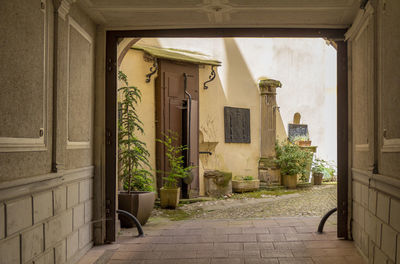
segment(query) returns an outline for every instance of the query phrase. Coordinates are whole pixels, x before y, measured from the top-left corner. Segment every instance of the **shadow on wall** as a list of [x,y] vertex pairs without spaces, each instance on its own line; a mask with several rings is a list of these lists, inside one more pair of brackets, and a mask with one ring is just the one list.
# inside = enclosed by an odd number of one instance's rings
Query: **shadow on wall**
[[[210,83],[210,89],[201,91],[200,108],[200,127],[204,141],[200,143],[201,151],[211,151],[214,155],[201,155],[200,159],[203,169],[215,169],[232,172],[234,176],[238,176],[251,175],[257,177],[258,173],[258,162],[260,150],[259,140],[260,118],[260,97],[257,84],[254,80],[238,47],[235,40],[231,38],[223,39],[225,55],[222,61],[222,66],[219,70],[219,73],[214,81]],[[243,143],[225,143],[224,118],[224,106],[246,108],[250,109],[250,125],[251,141],[249,144]],[[209,75],[203,75],[205,79]],[[207,66],[205,70],[209,69]]]
[[248,100],[252,100],[255,98],[259,98],[259,93],[257,83],[254,81],[250,71],[236,42],[234,38],[225,38],[224,40],[226,60],[223,65],[226,69],[227,74],[226,87],[225,89],[228,89],[227,98],[230,104],[242,105],[245,106],[251,104]]

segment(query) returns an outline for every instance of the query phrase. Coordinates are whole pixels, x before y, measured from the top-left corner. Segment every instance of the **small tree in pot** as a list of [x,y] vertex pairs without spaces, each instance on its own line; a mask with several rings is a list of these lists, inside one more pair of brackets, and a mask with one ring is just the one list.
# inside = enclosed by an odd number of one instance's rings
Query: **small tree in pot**
[[[137,114],[135,107],[141,99],[141,94],[139,88],[132,86],[128,86],[127,76],[120,71],[118,74],[118,80],[124,84],[118,90],[122,95],[122,99],[120,103],[120,109],[121,113],[118,122],[118,141],[119,175],[122,182],[124,191],[119,192],[118,199],[119,204],[119,209],[127,211],[136,216],[142,225],[146,223],[154,207],[155,195],[153,192],[152,179],[152,174],[146,169],[151,169],[148,159],[149,153],[146,148],[146,144],[138,138],[137,133],[144,134],[143,125]],[[122,227],[132,227],[133,223],[128,219],[123,216],[119,216],[120,218]]]
[[165,154],[168,160],[169,167],[169,171],[157,171],[165,175],[163,176],[164,182],[163,186],[160,190],[160,202],[162,208],[170,208],[174,209],[179,205],[180,189],[178,186],[178,180],[182,179],[187,177],[193,167],[192,166],[186,167],[184,166],[185,162],[182,152],[188,148],[185,146],[173,144],[177,141],[177,135],[174,131],[169,131],[170,136],[164,133],[163,132],[164,140],[156,139],[156,141],[164,145],[165,149]]
[[293,144],[289,142],[279,144],[278,142],[276,145],[276,162],[279,167],[281,171],[283,185],[291,189],[296,188],[298,176],[305,174],[307,164],[312,157],[312,153],[301,149],[298,145]]

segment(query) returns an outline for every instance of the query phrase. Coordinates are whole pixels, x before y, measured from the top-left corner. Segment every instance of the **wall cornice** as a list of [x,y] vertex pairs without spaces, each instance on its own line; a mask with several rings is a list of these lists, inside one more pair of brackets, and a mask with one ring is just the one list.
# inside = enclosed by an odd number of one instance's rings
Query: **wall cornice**
[[37,192],[55,188],[59,186],[82,180],[88,178],[92,178],[94,173],[94,166],[87,167],[76,169],[60,171],[56,173],[51,173],[28,178],[0,183],[0,201],[3,201],[12,199]]

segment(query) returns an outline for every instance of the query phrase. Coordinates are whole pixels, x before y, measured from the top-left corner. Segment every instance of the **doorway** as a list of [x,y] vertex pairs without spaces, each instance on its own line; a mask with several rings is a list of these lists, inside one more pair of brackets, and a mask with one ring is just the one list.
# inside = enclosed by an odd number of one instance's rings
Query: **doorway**
[[[338,131],[338,160],[338,224],[338,236],[346,238],[348,233],[347,222],[347,158],[347,52],[346,44],[343,40],[344,30],[280,29],[282,30],[272,29],[202,29],[200,30],[171,30],[149,31],[111,31],[107,33],[107,64],[108,62],[106,77],[107,84],[106,91],[107,98],[106,105],[106,124],[107,132],[106,161],[107,200],[109,217],[115,220],[115,168],[116,164],[115,155],[116,148],[115,135],[116,101],[116,69],[115,65],[116,57],[116,44],[119,37],[207,37],[240,36],[269,37],[326,37],[330,39],[335,40],[338,46],[337,81],[338,89],[337,93],[338,105],[338,123],[337,127]],[[108,220],[106,229],[107,241],[115,241],[115,224]]]
[[[159,70],[155,85],[156,99],[156,139],[163,139],[165,134],[176,138],[176,143],[187,147],[184,154],[186,162],[186,166],[193,166],[190,177],[190,181],[186,181],[182,180],[179,185],[182,191],[181,196],[186,198],[199,196],[199,177],[198,158],[199,148],[198,143],[199,119],[199,76],[198,65],[185,63],[179,63],[172,61],[160,59],[158,63]],[[156,165],[157,171],[169,171],[168,162],[165,154],[166,150],[164,144],[157,144],[156,151]],[[157,172],[156,182],[158,191],[163,184],[163,173]]]

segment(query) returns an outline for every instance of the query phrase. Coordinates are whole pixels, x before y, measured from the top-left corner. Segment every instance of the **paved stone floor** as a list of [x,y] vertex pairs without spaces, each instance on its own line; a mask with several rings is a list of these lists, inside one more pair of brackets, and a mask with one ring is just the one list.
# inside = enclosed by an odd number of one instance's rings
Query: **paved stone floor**
[[[158,208],[153,211],[153,217],[158,217],[196,219],[239,219],[258,218],[284,216],[316,216],[321,217],[327,212],[337,206],[337,184],[323,185],[288,191],[296,193],[280,195],[264,195],[260,198],[249,198],[239,199],[235,198],[200,202],[184,205],[173,211],[169,210],[163,210]],[[241,195],[236,196],[241,197]]]
[[365,263],[354,246],[353,242],[336,239],[336,225],[334,219],[328,221],[325,227],[324,234],[315,234],[320,218],[318,217],[271,217],[262,219],[232,220],[195,220],[156,222],[151,222],[144,227],[145,237],[131,237],[137,234],[135,229],[123,230],[116,244],[93,248],[81,261],[80,264],[95,263],[122,264],[176,264],[184,263],[213,264],[226,264],[297,263],[319,263],[352,264]]

